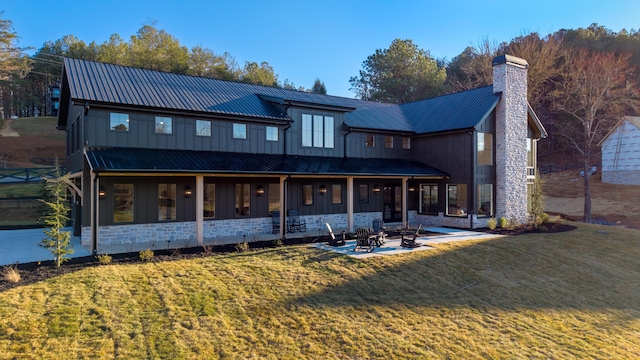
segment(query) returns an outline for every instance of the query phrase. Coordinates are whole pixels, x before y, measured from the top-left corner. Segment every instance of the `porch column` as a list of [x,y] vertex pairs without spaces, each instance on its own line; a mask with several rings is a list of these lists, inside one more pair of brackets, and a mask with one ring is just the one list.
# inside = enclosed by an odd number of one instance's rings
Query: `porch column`
[[197,245],[202,246],[203,244],[203,236],[204,230],[203,226],[204,214],[204,177],[203,175],[196,175],[196,231],[196,239]]
[[353,177],[347,177],[347,227],[349,232],[353,232],[354,226],[354,210],[353,212],[354,204]]
[[407,202],[407,198],[408,188],[407,190],[408,177],[403,177],[402,180],[402,220],[403,226],[407,227],[408,225]]
[[288,177],[282,176],[280,178],[280,234],[279,232],[280,239],[284,239],[285,229],[286,204],[286,191],[285,182]]
[[95,255],[97,252],[98,235],[98,231],[99,191],[98,193],[99,185],[99,180],[96,175],[92,170],[91,174],[90,191],[91,196],[90,199],[90,215],[91,237],[91,252]]

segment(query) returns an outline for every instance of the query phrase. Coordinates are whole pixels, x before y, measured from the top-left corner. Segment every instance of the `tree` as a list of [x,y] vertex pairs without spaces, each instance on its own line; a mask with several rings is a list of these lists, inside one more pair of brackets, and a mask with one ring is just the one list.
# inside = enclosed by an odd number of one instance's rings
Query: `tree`
[[405,103],[424,99],[442,94],[444,83],[446,79],[446,70],[438,65],[437,61],[430,56],[429,52],[421,49],[410,40],[395,39],[387,50],[378,49],[363,62],[363,70],[359,71],[359,76],[350,78],[351,88],[361,99],[394,103]]
[[217,55],[210,49],[199,46],[194,46],[189,53],[189,74],[195,76],[206,77],[225,80],[237,80],[239,76],[239,72],[232,57],[227,53],[225,53],[221,56]]
[[255,62],[246,62],[240,78],[242,82],[254,84],[258,85],[271,86],[278,86],[278,76],[274,72],[273,68],[267,62],[263,62],[259,65]]
[[23,53],[23,49],[17,46],[18,35],[13,28],[13,24],[11,20],[1,19],[4,12],[0,12],[0,119],[5,119],[4,108],[4,94],[7,89],[11,98],[12,92],[10,85],[13,78],[24,78],[30,69],[31,63],[27,57]]
[[583,180],[584,188],[584,222],[591,222],[590,175],[590,167],[593,149],[615,122],[623,115],[633,109],[637,109],[640,103],[638,99],[637,78],[633,67],[629,65],[630,54],[618,54],[611,52],[603,53],[585,49],[573,49],[568,53],[567,57],[565,74],[552,93],[552,102],[554,107],[560,114],[557,128],[561,134],[580,154],[584,172]]
[[323,81],[319,81],[321,80],[317,78],[314,83],[311,89],[311,93],[315,94],[319,94],[326,95],[327,93],[326,87]]
[[154,27],[155,23],[145,24],[142,28],[138,30],[137,34],[131,37],[129,48],[130,65],[136,67],[148,69],[182,74],[186,74],[189,68],[188,59],[188,48],[181,45],[178,39],[168,33],[164,30],[159,30]]
[[63,230],[69,217],[67,215],[70,209],[66,196],[66,188],[65,181],[68,181],[68,175],[61,176],[60,169],[56,164],[56,178],[47,180],[47,185],[45,185],[45,199],[41,200],[47,208],[44,218],[44,223],[50,227],[44,231],[46,237],[40,242],[39,246],[48,250],[53,254],[57,266],[60,267],[61,263],[67,260],[67,255],[73,254],[74,251],[70,239],[71,235],[69,231]]

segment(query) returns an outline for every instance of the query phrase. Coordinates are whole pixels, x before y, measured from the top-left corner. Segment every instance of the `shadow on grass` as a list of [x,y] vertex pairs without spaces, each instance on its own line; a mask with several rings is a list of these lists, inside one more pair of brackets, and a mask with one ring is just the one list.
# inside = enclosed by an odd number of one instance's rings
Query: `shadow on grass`
[[[475,243],[461,243],[441,246],[435,251],[413,253],[408,257],[379,257],[360,260],[352,258],[346,261],[354,266],[344,266],[343,283],[293,300],[289,305],[307,305],[317,307],[365,307],[370,305],[419,307],[430,306],[492,307],[508,310],[527,308],[598,310],[610,309],[640,311],[640,263],[636,262],[640,254],[640,239],[633,239],[623,235],[602,241],[595,235],[584,236],[585,231],[573,231],[561,234],[541,234],[499,238]],[[309,261],[320,262],[335,258],[319,250],[319,254]]]

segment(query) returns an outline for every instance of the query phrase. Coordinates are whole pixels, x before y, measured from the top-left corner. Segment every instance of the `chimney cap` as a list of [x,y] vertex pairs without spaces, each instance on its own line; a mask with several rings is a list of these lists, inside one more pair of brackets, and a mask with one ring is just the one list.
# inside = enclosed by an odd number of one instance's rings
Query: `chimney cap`
[[494,66],[504,64],[508,64],[526,68],[528,68],[528,64],[526,60],[513,56],[505,54],[495,57],[492,61],[492,66]]

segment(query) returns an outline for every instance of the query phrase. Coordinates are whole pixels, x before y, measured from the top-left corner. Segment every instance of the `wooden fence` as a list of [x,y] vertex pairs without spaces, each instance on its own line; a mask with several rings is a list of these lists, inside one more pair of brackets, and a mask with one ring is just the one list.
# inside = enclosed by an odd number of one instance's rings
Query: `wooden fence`
[[[51,178],[56,176],[56,167],[42,167],[40,168],[21,168],[0,170],[0,184],[6,184],[41,181],[47,178]],[[65,174],[64,168],[60,168],[60,173]]]

